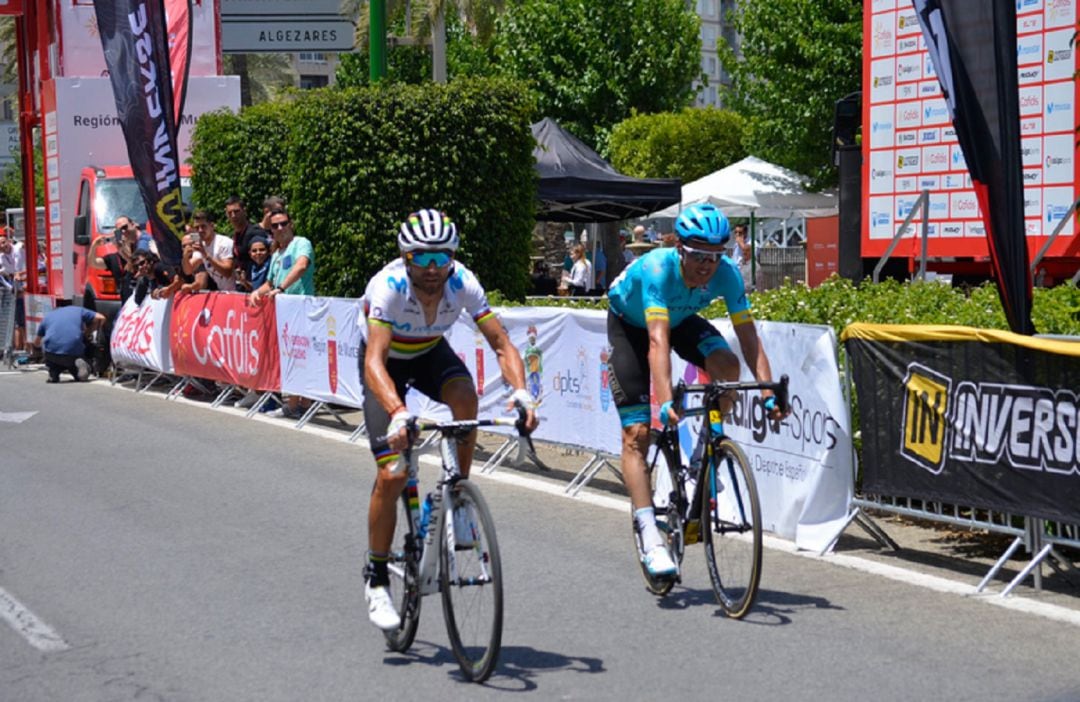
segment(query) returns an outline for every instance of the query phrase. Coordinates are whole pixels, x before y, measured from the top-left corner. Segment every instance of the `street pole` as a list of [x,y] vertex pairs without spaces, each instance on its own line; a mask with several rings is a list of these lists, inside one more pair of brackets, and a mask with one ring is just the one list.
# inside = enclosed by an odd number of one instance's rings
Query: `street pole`
[[370,82],[374,84],[385,78],[387,72],[386,55],[386,11],[385,0],[371,0],[369,16],[369,74]]

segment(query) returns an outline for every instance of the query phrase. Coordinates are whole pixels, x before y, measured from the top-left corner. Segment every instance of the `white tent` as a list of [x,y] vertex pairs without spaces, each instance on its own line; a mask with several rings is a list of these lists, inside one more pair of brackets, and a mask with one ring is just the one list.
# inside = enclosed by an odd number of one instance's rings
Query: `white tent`
[[838,199],[835,192],[808,193],[802,186],[806,179],[795,172],[752,156],[683,186],[681,193],[681,203],[654,213],[649,217],[676,217],[681,209],[694,204],[711,203],[722,209],[728,217],[775,217],[779,218],[832,216],[837,214]]

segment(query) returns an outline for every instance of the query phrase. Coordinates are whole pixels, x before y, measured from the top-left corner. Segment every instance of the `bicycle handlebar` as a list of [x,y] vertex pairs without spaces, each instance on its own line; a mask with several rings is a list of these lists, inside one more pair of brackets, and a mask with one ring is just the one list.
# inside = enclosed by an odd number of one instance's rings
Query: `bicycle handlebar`
[[677,407],[681,406],[683,399],[687,394],[710,393],[722,393],[735,390],[771,390],[776,397],[777,407],[781,412],[786,414],[790,407],[789,402],[789,375],[783,374],[779,381],[769,382],[754,381],[746,382],[729,382],[715,381],[705,384],[688,384],[681,380],[674,390],[672,404]]
[[[419,418],[410,418],[407,426],[408,434],[415,439],[418,434],[424,431],[438,431],[443,434],[456,435],[464,435],[478,428],[492,426],[512,426],[517,429],[519,437],[528,439],[530,434],[525,427],[527,416],[527,410],[522,407],[516,407],[517,417],[498,417],[489,419],[453,420],[442,422],[430,421]],[[391,437],[387,436],[376,437],[375,443],[387,443]]]

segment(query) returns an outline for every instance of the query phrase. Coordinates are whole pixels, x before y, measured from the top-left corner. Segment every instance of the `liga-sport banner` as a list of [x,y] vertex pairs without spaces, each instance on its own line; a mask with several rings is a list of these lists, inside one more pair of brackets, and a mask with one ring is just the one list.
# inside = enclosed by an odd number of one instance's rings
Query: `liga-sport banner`
[[184,232],[180,174],[180,156],[177,144],[177,122],[175,118],[164,0],[94,0],[97,24],[112,87],[119,120],[126,144],[130,164],[148,213],[152,234],[162,261],[169,266],[179,266],[181,253],[180,238]]
[[356,299],[279,295],[274,298],[281,376],[281,390],[286,393],[357,408],[362,407],[362,387],[358,364],[361,341],[361,329],[357,323],[360,306]]
[[[835,336],[830,327],[756,322],[775,373],[790,375],[793,413],[774,430],[767,425],[759,396],[749,392],[740,396],[725,431],[745,450],[758,484],[765,528],[807,550],[823,550],[845,524],[854,490],[849,409],[840,389]],[[539,440],[620,454],[620,425],[607,378],[606,311],[547,308],[515,308],[497,311],[513,343],[523,357],[528,390],[541,400],[537,411],[542,421],[534,436]],[[475,326],[464,314],[461,323],[454,326],[447,339],[476,378],[480,399],[480,417],[503,412],[509,393],[493,354]],[[407,398],[410,412],[436,418],[449,418],[449,410],[414,394]],[[697,371],[673,354],[673,380],[700,381]],[[713,321],[739,355],[739,349],[729,320]],[[690,422],[685,422],[681,433],[689,451]],[[743,380],[753,379],[744,363]]]
[[261,391],[279,391],[281,378],[275,309],[275,304],[249,305],[245,294],[213,292],[190,295],[178,295],[174,298],[169,329],[169,343],[175,374],[207,379]]
[[110,341],[111,356],[114,362],[123,366],[136,366],[160,372],[173,373],[167,333],[172,299],[154,299],[147,295],[141,305],[135,303],[134,298],[129,298],[122,308],[114,324]]
[[1080,522],[1080,342],[1045,339],[1006,332],[947,326],[854,325],[847,327],[842,335],[851,361],[860,411],[864,454],[863,491],[869,494],[922,499],[1054,520]]

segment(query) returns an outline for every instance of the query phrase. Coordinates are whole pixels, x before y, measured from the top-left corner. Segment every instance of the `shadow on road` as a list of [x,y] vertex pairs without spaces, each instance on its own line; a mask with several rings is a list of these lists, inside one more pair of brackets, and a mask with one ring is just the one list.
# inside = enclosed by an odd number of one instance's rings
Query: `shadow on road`
[[[527,692],[539,689],[535,679],[541,672],[566,671],[582,673],[600,673],[605,671],[603,660],[592,657],[580,657],[540,650],[525,646],[506,646],[501,649],[497,666],[493,676],[483,685],[508,692]],[[394,666],[424,664],[439,667],[446,665],[451,667],[451,674],[460,681],[464,680],[452,651],[446,647],[418,640],[409,651],[401,654],[389,653],[383,659],[384,664]]]
[[[750,612],[742,621],[762,625],[776,626],[791,623],[791,616],[800,610],[813,609],[843,610],[843,608],[832,604],[827,598],[765,589],[759,589],[754,605]],[[657,604],[661,609],[683,610],[692,607],[712,607],[714,616],[725,617],[724,612],[717,604],[713,590],[707,590],[676,587],[665,597],[658,599]]]

